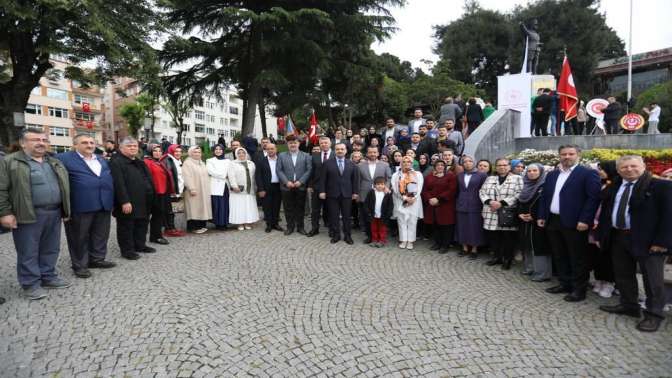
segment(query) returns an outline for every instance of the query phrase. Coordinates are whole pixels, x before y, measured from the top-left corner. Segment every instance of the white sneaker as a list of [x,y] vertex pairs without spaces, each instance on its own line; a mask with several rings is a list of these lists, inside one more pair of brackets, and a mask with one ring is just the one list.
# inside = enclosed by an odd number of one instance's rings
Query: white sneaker
[[202,229],[198,229],[193,232],[197,234],[202,234],[206,232],[207,230],[207,228],[200,228]]
[[237,227],[238,232],[239,231],[242,231],[246,228],[242,225],[241,225]]
[[247,225],[245,225],[244,228],[246,230],[250,230],[253,228],[251,226]]
[[599,294],[602,289],[603,282],[601,281],[596,281],[593,283],[593,287],[592,291],[598,294]]
[[399,245],[400,250],[401,249],[405,249],[407,246],[407,242],[403,241],[405,242],[401,242]]
[[414,248],[413,242],[408,242],[406,246],[406,249],[411,250]]
[[599,293],[600,296],[604,298],[610,298],[612,295],[614,290],[614,286],[612,284],[608,283],[604,283],[602,286],[602,288]]

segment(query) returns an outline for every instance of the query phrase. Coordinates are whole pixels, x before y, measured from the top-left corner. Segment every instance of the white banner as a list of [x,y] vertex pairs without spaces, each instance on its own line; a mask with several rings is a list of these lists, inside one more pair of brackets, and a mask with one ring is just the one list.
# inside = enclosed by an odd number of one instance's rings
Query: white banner
[[520,112],[520,124],[516,133],[516,137],[530,137],[531,114],[532,80],[532,75],[528,73],[517,74],[502,76],[498,76],[498,110],[505,109],[513,109]]

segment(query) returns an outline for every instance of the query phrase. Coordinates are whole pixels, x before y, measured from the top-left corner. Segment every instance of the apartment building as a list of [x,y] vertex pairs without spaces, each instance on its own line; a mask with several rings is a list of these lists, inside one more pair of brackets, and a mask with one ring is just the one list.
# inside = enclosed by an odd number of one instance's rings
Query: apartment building
[[[182,143],[186,145],[199,144],[207,140],[212,144],[216,142],[221,134],[228,142],[241,130],[243,105],[242,100],[238,97],[236,89],[232,87],[222,92],[219,97],[211,96],[206,96],[196,101],[193,107],[184,118],[185,130],[182,136]],[[118,140],[128,135],[127,125],[125,120],[119,114],[119,108],[129,102],[134,102],[141,91],[141,86],[136,80],[128,78],[119,78],[105,88],[105,122],[108,126],[105,138]],[[155,114],[154,135],[153,139],[160,140],[164,137],[171,142],[177,142],[177,130],[170,115],[163,106],[159,106]],[[275,117],[267,117],[268,132],[277,135]],[[258,111],[255,120],[255,136],[262,136],[260,119]],[[149,128],[150,120],[145,119],[145,126]],[[145,132],[141,131],[139,137],[145,136]]]
[[39,85],[35,87],[31,93],[25,111],[25,122],[27,127],[40,128],[50,136],[52,152],[60,152],[69,150],[72,146],[72,138],[78,134],[89,134],[99,143],[103,142],[103,129],[102,120],[104,112],[103,93],[99,87],[83,88],[79,82],[64,78],[62,73],[67,66],[66,61],[52,60],[53,67],[61,73],[41,78]]

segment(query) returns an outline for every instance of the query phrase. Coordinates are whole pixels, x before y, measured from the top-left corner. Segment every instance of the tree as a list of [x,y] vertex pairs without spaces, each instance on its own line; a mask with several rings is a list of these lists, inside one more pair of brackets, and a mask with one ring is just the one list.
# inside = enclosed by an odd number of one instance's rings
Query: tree
[[660,106],[662,115],[658,126],[659,132],[672,132],[672,122],[669,115],[672,114],[672,81],[667,81],[667,82],[655,85],[642,92],[637,98],[636,104],[632,111],[637,112],[644,115],[645,119],[648,117],[641,109],[645,107],[650,108],[650,103],[655,102]]
[[[168,86],[180,90],[190,90],[196,92],[211,91],[224,85],[236,83],[244,105],[242,134],[245,135],[253,131],[255,113],[263,93],[283,92],[289,93],[291,98],[299,98],[301,93],[311,93],[328,71],[328,61],[329,51],[342,42],[334,38],[335,18],[344,18],[349,20],[352,30],[363,35],[385,35],[390,31],[389,25],[393,20],[385,6],[403,4],[403,0],[353,0],[345,2],[340,0],[265,1],[245,0],[241,1],[223,0],[209,2],[165,0],[160,3],[166,10],[169,22],[182,26],[179,34],[173,34],[165,44],[161,57],[168,69],[187,62],[196,62],[189,68],[171,75],[168,79]],[[180,34],[199,34],[185,39]]]
[[432,115],[438,120],[440,113],[440,109],[446,97],[460,94],[466,98],[478,95],[479,93],[475,86],[466,84],[457,80],[453,79],[444,73],[440,72],[433,75],[423,75],[413,82],[408,84],[406,90],[411,106],[425,105],[429,105]]
[[507,72],[519,72],[524,54],[524,39],[519,28],[519,22],[528,22],[535,17],[539,23],[539,31],[543,43],[538,69],[539,73],[559,74],[565,47],[572,64],[572,71],[580,93],[590,91],[592,72],[600,59],[616,57],[624,55],[623,43],[614,30],[607,26],[605,16],[598,11],[599,0],[539,0],[524,7],[520,6],[508,14],[482,9],[476,1],[471,0],[466,3],[465,12],[460,18],[446,25],[435,27],[435,37],[438,43],[435,52],[441,57],[436,67],[442,71],[463,82],[471,82],[484,89],[490,97],[496,94],[496,77]]
[[144,124],[146,112],[144,107],[138,102],[133,102],[122,105],[119,110],[119,114],[127,121],[128,125],[129,135],[137,137],[138,133],[142,128]]
[[176,93],[166,93],[166,100],[163,104],[163,107],[170,116],[172,121],[170,125],[178,130],[176,132],[177,136],[177,144],[182,146],[182,138],[185,128],[184,118],[189,114],[192,108],[193,104],[188,94]]
[[157,59],[155,51],[149,49],[144,55],[145,58],[141,61],[134,77],[138,80],[141,85],[141,96],[136,100],[144,107],[146,114],[146,118],[150,119],[150,138],[154,138],[154,130],[156,122],[156,112],[159,108],[162,96],[165,96],[165,90],[164,83],[162,79],[162,68]]
[[149,0],[117,0],[113,1],[93,0],[84,2],[69,0],[57,1],[38,0],[34,1],[3,1],[0,8],[0,80],[0,143],[7,144],[18,139],[19,130],[13,126],[13,113],[24,111],[32,89],[39,84],[39,80],[53,67],[49,59],[58,55],[75,65],[85,61],[95,61],[99,63],[97,69],[88,72],[71,66],[66,72],[66,76],[83,81],[95,79],[100,82],[114,74],[122,73],[146,48],[151,32],[155,26],[155,18]]

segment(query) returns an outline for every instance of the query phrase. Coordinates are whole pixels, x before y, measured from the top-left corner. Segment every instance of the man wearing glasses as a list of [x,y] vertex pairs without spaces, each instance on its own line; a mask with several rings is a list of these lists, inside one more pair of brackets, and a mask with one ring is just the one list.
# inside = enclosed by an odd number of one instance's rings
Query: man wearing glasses
[[27,298],[34,300],[46,297],[45,289],[57,289],[66,288],[71,285],[57,276],[56,265],[60,250],[61,220],[67,220],[70,216],[69,181],[67,170],[60,161],[48,155],[49,141],[44,131],[34,129],[25,129],[20,140],[21,150],[6,156],[0,163],[0,224],[4,227],[12,230],[17,257],[17,270],[18,280]]

